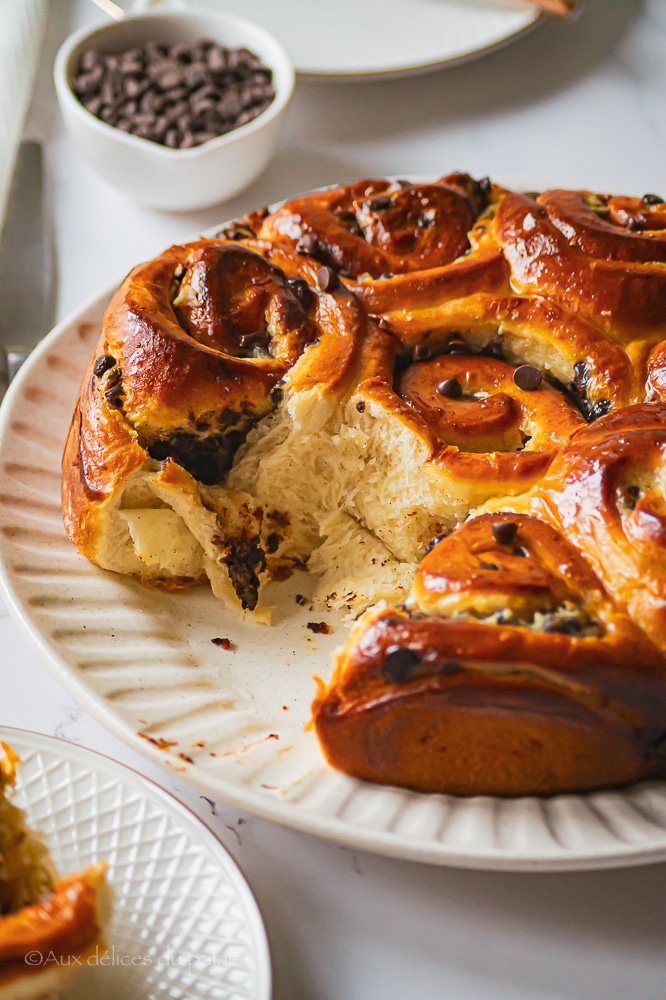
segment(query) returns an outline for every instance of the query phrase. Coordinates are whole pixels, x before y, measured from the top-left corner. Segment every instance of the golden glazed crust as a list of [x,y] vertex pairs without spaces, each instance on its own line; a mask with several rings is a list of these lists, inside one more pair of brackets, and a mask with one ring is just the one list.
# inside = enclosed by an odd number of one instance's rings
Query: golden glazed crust
[[64,458],[63,495],[66,528],[76,545],[98,564],[169,589],[209,579],[215,593],[259,622],[270,617],[262,602],[264,583],[304,564],[320,576],[314,603],[362,615],[312,706],[322,751],[332,765],[364,779],[432,792],[511,795],[582,791],[666,776],[665,452],[666,408],[666,211],[659,197],[617,197],[585,191],[516,192],[456,172],[427,185],[373,178],[310,194],[238,219],[214,238],[174,248],[132,272],[109,306],[96,350],[85,375]]

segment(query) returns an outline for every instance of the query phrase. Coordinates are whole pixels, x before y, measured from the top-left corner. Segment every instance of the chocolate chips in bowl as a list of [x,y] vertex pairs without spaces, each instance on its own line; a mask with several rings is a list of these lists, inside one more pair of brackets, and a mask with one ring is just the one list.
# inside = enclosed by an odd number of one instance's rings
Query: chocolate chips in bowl
[[103,122],[120,130],[171,148],[187,149],[214,139],[250,122],[263,112],[274,99],[273,70],[248,48],[230,49],[208,38],[191,43],[168,45],[150,41],[120,53],[104,53],[92,48],[83,51],[78,68],[71,82],[71,88],[88,111]]
[[159,10],[74,34],[62,46],[55,61],[55,81],[61,112],[82,153],[105,179],[143,205],[170,210],[195,210],[228,199],[252,183],[267,165],[275,149],[284,112],[293,91],[295,71],[281,44],[260,26],[231,14],[188,6],[187,10]]

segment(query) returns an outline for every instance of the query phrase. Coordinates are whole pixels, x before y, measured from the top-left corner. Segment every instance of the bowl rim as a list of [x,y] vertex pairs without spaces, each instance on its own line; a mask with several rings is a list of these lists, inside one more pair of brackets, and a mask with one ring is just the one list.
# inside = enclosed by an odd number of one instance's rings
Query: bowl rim
[[[130,13],[120,21],[99,24],[93,27],[85,26],[69,35],[61,45],[54,61],[53,75],[58,100],[101,136],[111,138],[130,149],[144,152],[166,160],[194,160],[232,145],[240,139],[259,131],[279,116],[291,99],[295,84],[295,70],[287,51],[278,39],[257,22],[223,10],[218,11],[192,5],[185,9],[168,9]],[[70,84],[70,69],[72,59],[88,40],[92,40],[113,31],[130,22],[152,22],[163,21],[167,19],[184,20],[192,18],[202,18],[212,23],[226,24],[243,31],[248,30],[263,37],[279,58],[267,61],[261,56],[262,62],[272,70],[274,78],[278,69],[285,78],[284,83],[275,85],[275,96],[271,103],[254,119],[198,146],[185,149],[173,149],[156,142],[122,131],[96,117],[85,107],[74,93]]]

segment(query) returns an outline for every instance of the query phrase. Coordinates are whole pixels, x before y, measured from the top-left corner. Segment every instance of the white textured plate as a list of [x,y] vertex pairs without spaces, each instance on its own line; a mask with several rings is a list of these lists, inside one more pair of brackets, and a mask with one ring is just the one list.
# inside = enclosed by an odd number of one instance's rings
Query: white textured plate
[[13,800],[26,811],[30,825],[44,834],[57,868],[64,874],[103,859],[108,862],[108,877],[115,894],[113,919],[107,938],[107,956],[93,954],[66,993],[68,1000],[89,1000],[102,996],[107,1000],[266,1000],[270,997],[270,967],[266,937],[254,898],[231,857],[208,829],[192,813],[156,785],[127,768],[92,751],[50,737],[2,727],[0,738],[10,744],[21,757]]
[[[0,409],[0,577],[10,609],[58,678],[84,707],[116,734],[163,766],[171,767],[206,794],[280,823],[371,851],[440,864],[506,870],[586,869],[644,863],[666,859],[666,783],[650,783],[624,792],[511,800],[430,796],[367,784],[330,770],[323,761],[313,732],[305,729],[314,688],[312,673],[328,674],[330,650],[345,639],[345,627],[331,615],[325,616],[333,628],[331,635],[315,635],[305,627],[313,615],[294,601],[296,593],[308,593],[309,578],[300,572],[276,589],[276,626],[242,625],[203,587],[175,594],[144,589],[133,581],[99,570],[78,553],[65,537],[60,514],[60,460],[82,370],[95,341],[107,296],[90,304],[54,330],[23,367]],[[229,636],[236,648],[227,651],[211,643],[211,638]]]
[[232,11],[259,22],[279,39],[288,51],[298,72],[318,77],[371,78],[420,72],[478,56],[510,40],[533,25],[539,16],[537,9],[523,0],[486,2],[482,0],[336,0],[335,4],[327,0],[202,0],[207,5]]

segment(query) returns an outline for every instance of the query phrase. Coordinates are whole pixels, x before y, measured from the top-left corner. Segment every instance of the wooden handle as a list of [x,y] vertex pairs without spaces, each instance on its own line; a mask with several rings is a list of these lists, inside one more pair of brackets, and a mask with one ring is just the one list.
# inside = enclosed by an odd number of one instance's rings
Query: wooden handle
[[575,0],[529,0],[527,1],[547,12],[562,16],[567,16],[572,12],[575,6]]

